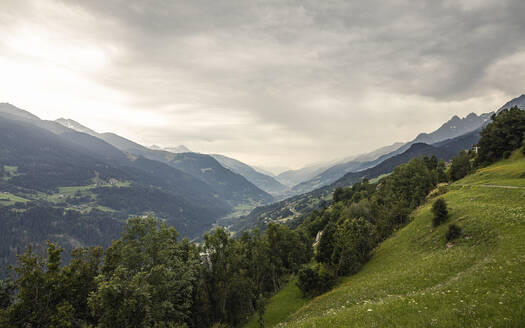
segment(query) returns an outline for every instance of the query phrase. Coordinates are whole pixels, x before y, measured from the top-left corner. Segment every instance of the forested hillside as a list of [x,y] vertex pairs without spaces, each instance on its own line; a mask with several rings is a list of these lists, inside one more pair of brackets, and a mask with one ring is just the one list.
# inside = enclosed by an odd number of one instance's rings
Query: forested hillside
[[76,122],[69,120],[57,120],[63,124],[73,126],[76,130],[85,131],[92,136],[104,141],[125,153],[163,163],[180,170],[204,182],[221,198],[227,202],[233,207],[248,205],[258,205],[267,203],[272,201],[273,197],[249,181],[244,176],[237,174],[223,166],[210,155],[187,152],[181,153],[173,153],[168,151],[148,148],[113,133],[98,133]]
[[70,251],[73,247],[98,244],[106,246],[119,235],[127,218],[131,215],[154,213],[176,227],[184,236],[195,236],[210,228],[217,218],[231,211],[230,205],[216,196],[215,192],[205,183],[168,165],[143,158],[130,159],[117,149],[98,139],[78,132],[70,132],[64,137],[22,121],[8,119],[0,117],[0,185],[1,229],[4,236],[0,244],[0,261],[4,264],[14,264],[16,255],[30,243],[41,246],[47,240],[58,241]]
[[[301,301],[295,306],[287,302],[297,302],[294,298],[285,299],[286,305],[280,303],[280,293],[270,300],[265,318],[268,326],[305,327],[432,327],[463,327],[467,326],[488,327],[522,327],[525,323],[524,309],[525,267],[524,249],[522,241],[525,236],[525,208],[522,199],[525,194],[525,156],[516,150],[508,159],[497,162],[447,186],[440,188],[438,193],[429,196],[426,204],[410,214],[410,223],[372,251],[370,259],[356,274],[341,279],[333,290],[305,302]],[[432,208],[437,199],[442,199],[447,203],[448,217],[445,223],[435,226]],[[275,310],[284,306],[290,310],[286,314]],[[297,286],[292,285],[284,288],[300,291]],[[255,317],[250,327],[257,327]]]
[[279,195],[288,189],[287,187],[279,182],[274,178],[268,175],[259,172],[252,168],[252,167],[232,158],[217,154],[210,155],[217,160],[221,165],[230,170],[243,176],[255,185],[261,189],[275,196]]
[[269,222],[286,222],[292,226],[296,225],[304,219],[304,217],[316,209],[324,207],[331,199],[332,194],[337,187],[346,187],[350,186],[364,178],[369,180],[376,179],[391,172],[397,166],[419,156],[435,157],[436,161],[441,160],[450,161],[460,150],[469,149],[479,140],[479,130],[478,130],[462,136],[444,141],[434,146],[421,143],[414,144],[402,154],[396,155],[368,169],[356,172],[352,172],[348,173],[330,185],[304,194],[292,197],[276,203],[255,208],[251,213],[237,220],[224,221],[224,224],[231,224],[232,230],[242,230],[254,225],[258,226],[262,228]]

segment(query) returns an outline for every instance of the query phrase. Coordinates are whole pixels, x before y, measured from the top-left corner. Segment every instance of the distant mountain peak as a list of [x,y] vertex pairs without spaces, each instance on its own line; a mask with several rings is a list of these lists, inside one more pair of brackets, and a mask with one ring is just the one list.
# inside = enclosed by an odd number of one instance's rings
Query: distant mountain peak
[[505,104],[497,111],[498,113],[502,110],[505,109],[509,109],[512,107],[516,106],[521,109],[524,110],[525,110],[525,94],[522,94],[522,95],[511,100]]
[[465,117],[470,120],[471,120],[479,117],[478,116],[478,115],[473,112],[472,112]]
[[192,152],[190,149],[183,145],[178,145],[180,146],[173,147],[169,147],[163,148],[166,150],[170,152],[177,153],[185,153]]
[[71,119],[61,118],[58,119],[54,121],[66,127],[75,131],[90,134],[92,135],[97,133],[95,131]]
[[34,119],[39,120],[39,117],[36,116],[25,110],[19,108],[9,103],[0,103],[0,113],[6,114],[22,118],[34,120]]

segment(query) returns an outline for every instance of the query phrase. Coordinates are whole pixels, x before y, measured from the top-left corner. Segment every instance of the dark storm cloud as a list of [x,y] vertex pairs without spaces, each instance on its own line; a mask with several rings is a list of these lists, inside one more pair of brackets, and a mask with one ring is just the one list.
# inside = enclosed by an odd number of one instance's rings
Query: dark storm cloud
[[[126,105],[137,110],[151,111],[173,122],[172,126],[160,127],[154,132],[141,128],[140,139],[162,144],[191,143],[201,150],[236,152],[250,161],[251,153],[267,153],[274,159],[296,151],[301,162],[314,157],[336,157],[390,143],[398,138],[405,139],[437,126],[451,115],[492,110],[491,106],[521,92],[517,85],[525,86],[525,77],[514,73],[524,68],[525,38],[525,4],[522,0],[508,1],[316,1],[91,1],[63,1],[61,7],[88,18],[89,24],[50,25],[58,33],[67,29],[86,42],[94,43],[107,50],[110,63],[105,69],[87,73],[88,78],[106,87],[128,94]],[[514,80],[501,74],[515,74]],[[486,104],[484,108],[464,108]],[[26,7],[17,12],[31,12]]]

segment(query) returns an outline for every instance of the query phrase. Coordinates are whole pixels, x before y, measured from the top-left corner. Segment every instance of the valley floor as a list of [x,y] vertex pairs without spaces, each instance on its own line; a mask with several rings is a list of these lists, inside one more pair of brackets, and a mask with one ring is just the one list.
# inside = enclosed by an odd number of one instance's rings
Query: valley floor
[[[334,290],[295,307],[289,305],[290,311],[276,326],[284,327],[525,327],[525,188],[525,158],[516,152],[511,158],[481,170],[449,186],[449,190],[443,197],[447,202],[450,214],[450,220],[436,229],[432,227],[431,201],[414,212],[412,222],[378,247],[370,260],[359,273],[344,279]],[[279,294],[290,293],[296,286],[290,285],[271,299],[266,315],[270,319],[273,315],[271,308],[279,309],[284,298]],[[456,224],[462,228],[463,236],[453,243],[446,243],[445,234],[450,223]]]

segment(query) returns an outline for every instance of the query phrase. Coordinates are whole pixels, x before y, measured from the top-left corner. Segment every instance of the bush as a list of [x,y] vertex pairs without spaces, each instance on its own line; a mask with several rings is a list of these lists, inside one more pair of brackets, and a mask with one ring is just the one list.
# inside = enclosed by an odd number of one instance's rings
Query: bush
[[321,268],[304,267],[300,271],[299,269],[297,286],[301,289],[302,292],[305,297],[312,297],[323,293],[331,289],[335,282],[335,275],[331,271]]
[[508,159],[512,153],[511,151],[506,151],[503,153],[503,157],[504,159]]
[[465,151],[461,151],[458,156],[452,159],[452,162],[448,173],[451,181],[455,181],[461,179],[467,175],[468,175],[471,170],[469,155]]
[[438,226],[448,220],[448,212],[447,205],[444,199],[442,198],[438,198],[434,203],[432,207],[432,213],[434,214],[433,223],[434,227]]
[[446,237],[447,241],[451,241],[458,238],[462,235],[461,228],[458,226],[454,224],[450,224],[452,225],[449,225],[449,228],[446,234]]

